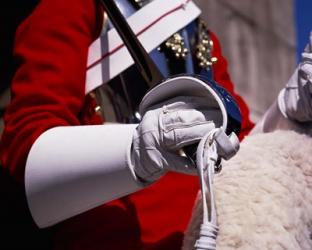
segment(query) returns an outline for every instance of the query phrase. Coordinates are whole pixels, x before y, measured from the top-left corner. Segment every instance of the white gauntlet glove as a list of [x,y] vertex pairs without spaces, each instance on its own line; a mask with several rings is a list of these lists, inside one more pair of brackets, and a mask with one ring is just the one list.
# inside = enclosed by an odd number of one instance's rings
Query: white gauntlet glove
[[288,82],[286,86],[280,93],[278,99],[278,104],[280,109],[284,116],[290,119],[300,122],[312,122],[312,97],[311,99],[312,91],[312,32],[310,35],[310,41],[302,54],[302,59],[298,67]]
[[[193,161],[179,154],[179,150],[185,146],[199,142],[206,134],[216,127],[220,133],[214,133],[218,153],[220,157],[227,159],[238,151],[238,142],[235,135],[227,136],[224,131],[228,124],[228,120],[231,119],[230,127],[234,132],[240,124],[238,110],[232,105],[230,97],[220,90],[219,95],[213,88],[197,78],[184,76],[169,79],[153,88],[143,99],[140,105],[140,113],[143,117],[141,124],[118,124],[83,126],[69,126],[52,128],[41,134],[32,146],[28,156],[25,171],[25,189],[29,208],[34,219],[39,227],[47,227],[97,206],[141,189],[158,178],[167,170],[171,170],[186,173],[196,173]],[[225,105],[230,105],[233,115],[227,115]]]
[[141,122],[134,133],[132,157],[134,168],[137,175],[146,181],[153,181],[157,179],[167,170],[185,173],[196,173],[195,167],[191,160],[177,152],[185,146],[196,143],[208,132],[216,127],[220,127],[222,123],[222,115],[219,109],[215,108],[207,108],[207,97],[190,97],[180,96],[172,99],[164,105],[163,103],[157,105],[149,109],[145,114]]

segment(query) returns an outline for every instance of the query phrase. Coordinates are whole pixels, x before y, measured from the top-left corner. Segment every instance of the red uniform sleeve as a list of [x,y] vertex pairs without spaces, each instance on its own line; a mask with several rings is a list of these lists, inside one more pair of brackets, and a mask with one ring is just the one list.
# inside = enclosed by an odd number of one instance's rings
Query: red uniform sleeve
[[239,136],[240,140],[242,140],[244,136],[248,134],[253,127],[254,125],[250,120],[249,115],[249,111],[248,107],[242,97],[237,94],[234,90],[234,86],[230,78],[227,67],[227,62],[225,58],[223,57],[221,47],[219,42],[217,38],[213,32],[210,32],[212,41],[214,45],[213,54],[212,56],[216,57],[219,60],[213,66],[214,79],[217,82],[223,87],[229,91],[237,102],[240,108],[242,116],[242,127],[241,132]]
[[80,125],[79,116],[83,105],[85,94],[85,79],[88,47],[98,34],[100,29],[102,15],[96,5],[96,1],[92,0],[42,0],[30,16],[22,23],[17,31],[14,48],[14,52],[18,65],[11,87],[11,102],[7,109],[5,116],[5,129],[1,140],[0,153],[2,165],[21,183],[23,183],[25,162],[30,148],[39,135],[48,129],[57,126]]

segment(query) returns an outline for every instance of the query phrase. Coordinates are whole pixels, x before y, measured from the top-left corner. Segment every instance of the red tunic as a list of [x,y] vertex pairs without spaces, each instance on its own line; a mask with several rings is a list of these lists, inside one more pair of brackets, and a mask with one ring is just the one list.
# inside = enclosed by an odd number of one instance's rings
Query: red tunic
[[[95,123],[97,118],[89,116],[85,95],[85,78],[88,47],[98,34],[101,28],[102,16],[100,9],[93,0],[42,0],[31,15],[20,26],[17,32],[14,53],[18,60],[19,65],[12,83],[12,100],[5,115],[5,129],[1,142],[1,161],[4,167],[19,183],[23,183],[25,162],[30,148],[39,135],[49,128],[57,126],[71,126]],[[54,249],[163,249],[180,249],[184,230],[189,220],[195,197],[198,190],[198,178],[174,173],[169,173],[155,184],[141,191],[84,213],[52,227],[54,244]],[[233,86],[228,74],[226,61],[222,56],[220,46],[214,34],[211,35],[214,42],[214,56],[219,59],[213,68],[215,76],[215,80],[232,93],[240,105],[243,117],[243,125],[242,136],[249,132],[253,125],[248,118],[248,109],[244,101],[234,93]]]

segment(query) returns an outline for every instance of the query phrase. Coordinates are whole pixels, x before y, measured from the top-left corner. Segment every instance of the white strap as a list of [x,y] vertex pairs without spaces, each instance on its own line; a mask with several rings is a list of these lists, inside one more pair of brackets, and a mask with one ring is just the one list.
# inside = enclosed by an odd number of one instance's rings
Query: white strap
[[[200,15],[200,10],[191,0],[154,0],[131,16],[127,20],[130,26],[139,39],[145,49],[149,52],[153,50],[169,37],[176,32],[184,27]],[[104,83],[105,83],[126,69],[134,63],[131,57],[118,34],[116,30],[112,29],[107,33],[103,35],[91,44],[88,57],[86,83],[86,94]]]
[[[216,163],[218,159],[217,146],[214,140],[214,136],[220,129],[214,129],[205,135],[201,140],[198,146],[196,156],[196,162],[199,176],[200,180],[202,199],[203,209],[203,221],[200,228],[199,237],[194,246],[196,250],[216,250],[216,240],[218,232],[217,219],[217,215],[215,205],[215,200],[213,190],[213,179],[215,168]],[[211,209],[208,212],[208,206]],[[207,203],[207,197],[208,201],[209,205]]]
[[[216,250],[216,241],[219,229],[217,223],[217,215],[215,203],[215,199],[213,189],[213,179],[219,156],[224,159],[229,159],[236,154],[239,148],[239,142],[237,136],[232,132],[228,137],[222,128],[217,128],[207,133],[201,140],[198,146],[196,154],[196,163],[200,180],[202,198],[203,212],[203,221],[200,228],[199,237],[194,246],[197,250]],[[206,202],[208,197],[208,203]]]

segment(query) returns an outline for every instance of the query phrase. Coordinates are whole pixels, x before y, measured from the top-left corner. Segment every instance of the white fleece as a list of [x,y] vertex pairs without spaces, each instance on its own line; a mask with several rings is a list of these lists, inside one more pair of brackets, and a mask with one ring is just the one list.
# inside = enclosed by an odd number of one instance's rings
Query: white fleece
[[[290,131],[278,131],[270,133],[253,135],[246,138],[241,144],[241,148],[237,155],[228,162],[224,162],[222,172],[214,177],[214,186],[216,197],[216,205],[220,230],[217,242],[217,249],[245,249],[275,249],[312,249],[311,235],[312,231],[312,138]],[[183,250],[194,249],[194,243],[197,238],[202,214],[201,198],[198,196],[189,225],[185,234]]]

